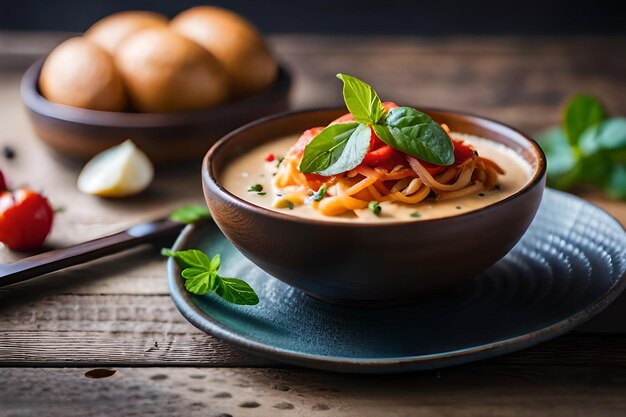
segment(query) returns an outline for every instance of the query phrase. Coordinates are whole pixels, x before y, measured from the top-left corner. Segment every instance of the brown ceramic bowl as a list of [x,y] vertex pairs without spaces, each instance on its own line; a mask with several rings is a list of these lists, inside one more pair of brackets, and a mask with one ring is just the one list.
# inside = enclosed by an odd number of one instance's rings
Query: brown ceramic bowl
[[478,210],[439,219],[397,223],[342,223],[302,218],[265,209],[240,199],[224,189],[220,182],[221,173],[232,159],[258,145],[285,135],[301,132],[310,127],[325,125],[345,113],[344,109],[304,111],[279,115],[253,122],[227,135],[214,145],[205,156],[202,175],[205,198],[215,221],[224,234],[244,255],[273,276],[317,298],[341,304],[376,305],[406,302],[462,283],[497,262],[516,244],[531,223],[539,206],[545,183],[546,162],[543,152],[530,137],[506,125],[480,117],[451,111],[424,110],[438,122],[447,124],[451,130],[480,136],[503,144],[513,149],[532,165],[532,177],[524,188],[506,199]]
[[234,129],[253,120],[288,109],[288,96],[291,84],[291,75],[281,66],[277,80],[272,88],[259,94],[204,110],[176,113],[144,113],[99,111],[79,108],[53,103],[42,96],[38,88],[39,76],[44,59],[40,59],[24,73],[21,85],[21,94],[36,133],[47,145],[64,155],[81,159],[86,159],[129,138],[148,154],[153,162],[173,162],[196,159],[199,155],[203,155],[213,142]]

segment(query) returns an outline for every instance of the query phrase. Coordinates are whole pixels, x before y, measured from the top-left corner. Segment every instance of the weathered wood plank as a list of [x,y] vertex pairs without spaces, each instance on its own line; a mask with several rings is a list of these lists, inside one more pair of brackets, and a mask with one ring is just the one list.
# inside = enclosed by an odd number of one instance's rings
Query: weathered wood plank
[[[0,364],[41,365],[48,363],[71,366],[86,366],[94,363],[148,365],[256,366],[272,363],[244,353],[194,328],[179,313],[167,295],[154,296],[138,295],[74,295],[34,296],[26,293],[21,295],[5,294],[0,300]],[[626,365],[626,335],[605,335],[601,336],[569,335],[525,351],[492,360],[493,363],[513,364],[592,365],[601,366]]]
[[474,416],[623,416],[626,411],[626,367],[538,367],[532,368],[509,366],[466,366],[452,369],[397,376],[358,376],[285,369],[207,369],[179,368],[164,370],[160,368],[117,368],[109,378],[92,379],[85,377],[86,369],[0,369],[0,415],[8,417],[39,415],[54,416],[105,415],[125,416],[140,415],[165,416],[297,416],[320,415],[352,417],[384,416],[444,416],[449,417]]

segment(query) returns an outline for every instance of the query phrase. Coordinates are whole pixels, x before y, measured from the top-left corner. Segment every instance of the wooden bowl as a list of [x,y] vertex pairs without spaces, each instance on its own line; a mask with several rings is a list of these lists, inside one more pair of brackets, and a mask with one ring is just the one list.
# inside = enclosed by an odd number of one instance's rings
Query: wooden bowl
[[21,94],[37,136],[53,149],[64,155],[81,159],[87,159],[107,148],[118,144],[130,138],[156,163],[180,161],[198,159],[217,139],[236,128],[255,119],[288,109],[288,96],[291,84],[291,75],[281,66],[277,80],[272,88],[262,93],[212,108],[189,112],[173,113],[151,113],[111,112],[83,109],[50,102],[41,95],[38,86],[39,77],[44,58],[32,65],[24,74],[21,84]]
[[499,260],[519,241],[534,217],[543,194],[546,168],[545,156],[537,144],[528,136],[506,125],[480,117],[451,111],[423,110],[440,123],[446,123],[451,130],[479,136],[504,144],[518,153],[532,166],[531,178],[521,190],[501,201],[478,210],[439,219],[397,223],[350,223],[308,219],[269,210],[240,199],[224,189],[219,180],[222,172],[230,161],[253,147],[283,136],[301,132],[310,127],[325,125],[345,113],[344,109],[304,111],[279,115],[253,122],[227,135],[214,145],[205,156],[202,171],[203,186],[206,200],[215,221],[224,234],[244,255],[273,276],[315,297],[335,303],[355,305],[380,305],[406,302],[463,283]]

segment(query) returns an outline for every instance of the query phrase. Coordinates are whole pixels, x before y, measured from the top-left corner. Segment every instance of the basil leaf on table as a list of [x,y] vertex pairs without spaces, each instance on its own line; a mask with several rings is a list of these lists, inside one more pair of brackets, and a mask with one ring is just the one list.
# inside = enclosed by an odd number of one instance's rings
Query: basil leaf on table
[[626,148],[626,118],[613,118],[588,128],[581,134],[579,144],[581,151],[585,154],[591,154],[600,150],[616,150]]
[[547,166],[548,180],[564,174],[572,169],[576,164],[576,157],[565,135],[560,127],[554,127],[540,134],[537,139],[541,144],[541,146],[544,151],[549,162]]
[[570,101],[566,108],[563,116],[562,125],[563,130],[571,146],[578,145],[581,134],[588,128],[598,124],[603,121],[608,117],[606,110],[600,101],[593,97],[585,94],[578,94]]
[[427,162],[439,165],[451,165],[454,161],[454,148],[450,139],[441,126],[426,114],[409,107],[401,107],[390,110],[384,123],[373,126],[375,132],[380,139],[391,147]]
[[605,192],[611,197],[617,199],[626,199],[626,163],[617,163],[612,166],[611,172],[605,183],[604,188]]
[[371,133],[367,126],[355,122],[347,123],[328,126],[313,139],[305,148],[304,154],[299,166],[299,170],[304,173],[314,173],[325,176],[334,175],[351,170],[360,164],[369,148]]
[[369,85],[355,77],[344,74],[337,74],[337,78],[343,81],[343,96],[346,106],[355,119],[360,123],[367,124],[376,124],[384,117],[385,112],[380,99],[375,91]]
[[181,223],[192,224],[202,219],[211,217],[210,213],[207,207],[199,205],[186,205],[175,210],[170,216],[170,220],[181,222]]

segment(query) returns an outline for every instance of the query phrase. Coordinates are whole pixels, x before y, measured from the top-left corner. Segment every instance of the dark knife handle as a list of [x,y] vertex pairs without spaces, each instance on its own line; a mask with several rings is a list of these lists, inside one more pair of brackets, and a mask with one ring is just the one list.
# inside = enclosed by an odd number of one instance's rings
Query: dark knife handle
[[121,232],[68,247],[54,250],[32,256],[11,264],[0,265],[0,287],[11,285],[39,276],[93,260],[109,255],[152,241],[178,234],[185,225],[167,219],[163,219],[152,222],[141,224]]

